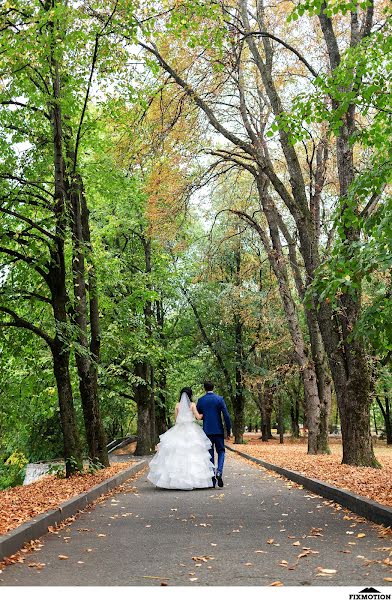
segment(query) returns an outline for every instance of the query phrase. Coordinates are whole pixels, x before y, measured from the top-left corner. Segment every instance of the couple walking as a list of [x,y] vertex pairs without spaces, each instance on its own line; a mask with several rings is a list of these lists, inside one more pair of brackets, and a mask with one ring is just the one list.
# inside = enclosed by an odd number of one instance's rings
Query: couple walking
[[[175,409],[176,424],[170,429],[161,435],[157,453],[150,463],[150,471],[147,478],[158,487],[169,489],[189,489],[215,487],[216,483],[223,488],[223,480],[222,476],[225,456],[224,435],[222,420],[223,415],[228,437],[231,430],[231,423],[228,411],[223,398],[213,392],[214,385],[208,381],[204,383],[205,393],[198,401],[196,405],[192,400],[192,388],[183,388],[180,393],[180,400]],[[203,420],[203,431],[194,420]],[[217,454],[217,467],[215,467],[215,449]]]

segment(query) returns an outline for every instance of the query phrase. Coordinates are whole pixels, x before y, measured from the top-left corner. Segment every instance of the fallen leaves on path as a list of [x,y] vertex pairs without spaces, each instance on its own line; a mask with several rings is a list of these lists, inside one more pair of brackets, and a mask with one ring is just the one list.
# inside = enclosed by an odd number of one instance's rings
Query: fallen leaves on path
[[288,442],[281,445],[275,440],[262,443],[257,440],[252,439],[245,445],[233,445],[233,447],[250,455],[275,465],[299,472],[307,477],[314,478],[371,499],[381,504],[388,506],[392,505],[392,449],[384,447],[375,449],[376,457],[382,465],[383,469],[375,469],[368,467],[357,467],[341,464],[341,445],[331,443],[332,455],[307,455],[307,444]]
[[94,474],[75,475],[67,479],[59,479],[54,476],[46,476],[37,481],[25,486],[19,486],[0,491],[0,535],[8,532],[41,513],[55,509],[63,502],[89,489],[129,467],[129,463],[120,463],[101,470]]

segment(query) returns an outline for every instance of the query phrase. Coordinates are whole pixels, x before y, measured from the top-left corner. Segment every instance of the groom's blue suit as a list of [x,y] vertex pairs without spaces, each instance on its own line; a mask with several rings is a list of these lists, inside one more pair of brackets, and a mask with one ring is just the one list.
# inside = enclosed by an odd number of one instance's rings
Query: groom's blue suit
[[217,452],[218,458],[217,473],[222,474],[225,454],[224,439],[224,432],[222,422],[222,414],[226,425],[227,435],[229,435],[231,430],[231,423],[229,414],[223,398],[212,392],[208,392],[198,400],[197,405],[198,412],[203,415],[203,430],[212,443],[212,447],[210,451],[211,459],[214,465],[214,446]]

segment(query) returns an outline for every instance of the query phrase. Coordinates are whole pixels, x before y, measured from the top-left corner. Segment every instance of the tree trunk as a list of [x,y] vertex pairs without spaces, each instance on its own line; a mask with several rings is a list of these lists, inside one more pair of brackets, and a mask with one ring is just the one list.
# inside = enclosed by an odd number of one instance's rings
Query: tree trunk
[[[167,361],[165,357],[159,361],[156,370],[156,378],[157,400],[155,408],[155,414],[156,432],[158,436],[168,430],[170,426],[167,411],[167,399],[166,395],[167,379],[166,373],[167,365]],[[156,320],[158,328],[158,334],[164,353],[167,349],[167,341],[164,334],[164,313],[162,300],[158,300],[155,304],[156,308]]]
[[274,386],[268,386],[268,384],[264,384],[264,390],[261,383],[257,383],[257,398],[256,403],[260,411],[261,421],[260,429],[261,431],[261,437],[262,441],[266,442],[273,437],[271,430],[271,418],[273,403]]
[[388,445],[392,444],[392,422],[391,417],[390,404],[388,395],[388,391],[389,390],[385,389],[385,408],[381,400],[377,395],[376,398],[377,404],[378,404],[383,416],[385,427],[386,437],[386,441]]
[[[73,473],[83,469],[83,463],[76,417],[73,401],[73,396],[69,370],[70,343],[67,337],[66,329],[68,324],[67,309],[68,298],[66,288],[66,266],[64,253],[67,225],[67,218],[65,200],[65,168],[63,154],[63,140],[59,67],[52,43],[51,52],[52,81],[53,99],[49,106],[50,111],[53,140],[54,189],[55,201],[54,206],[56,239],[55,247],[51,253],[51,259],[49,267],[48,282],[51,294],[51,302],[56,325],[56,332],[52,351],[55,375],[60,408],[60,415],[63,435],[64,455],[67,477]],[[49,28],[53,34],[55,29],[53,21],[49,21]]]
[[306,314],[310,338],[313,361],[314,361],[320,405],[319,429],[317,437],[317,446],[319,454],[330,454],[328,431],[328,427],[331,404],[332,388],[332,380],[329,371],[326,353],[325,353],[316,313],[313,309],[307,309]]
[[[68,190],[71,208],[72,224],[73,258],[72,262],[74,293],[73,320],[77,327],[78,335],[78,346],[75,350],[76,363],[78,371],[80,396],[82,403],[86,436],[89,452],[89,460],[109,467],[109,461],[106,443],[106,438],[100,412],[98,392],[98,373],[97,364],[99,360],[100,340],[97,291],[94,287],[95,283],[94,267],[91,263],[93,273],[90,277],[91,286],[89,290],[90,302],[91,343],[89,348],[88,335],[88,305],[85,259],[85,254],[92,261],[87,207],[85,201],[82,182],[79,176],[75,175]],[[73,153],[69,152],[67,157],[71,158]]]
[[300,437],[299,428],[299,401],[297,397],[292,397],[291,400],[290,412],[291,420],[291,431],[292,437],[296,439]]
[[268,223],[272,245],[272,251],[269,243],[268,238],[261,226],[257,228],[278,283],[281,298],[293,344],[296,361],[301,369],[307,403],[306,409],[308,420],[308,454],[318,454],[318,440],[320,413],[320,402],[315,369],[312,361],[308,356],[308,350],[304,341],[296,306],[291,293],[283,250],[281,243],[278,223],[267,192],[265,176],[260,174],[257,181],[260,202]]
[[[234,414],[233,433],[237,444],[243,443],[243,436],[245,428],[245,418],[244,414],[245,404],[243,378],[243,364],[244,360],[243,339],[243,323],[240,311],[240,307],[236,307],[234,315],[235,341],[235,393],[233,407]],[[241,284],[241,258],[240,237],[239,239],[239,245],[235,253],[235,283],[238,289]]]
[[135,390],[135,401],[137,404],[138,417],[137,426],[137,445],[135,455],[140,456],[146,456],[154,453],[155,446],[156,442],[155,437],[155,422],[154,399],[151,392],[151,388],[149,384],[150,380],[150,366],[146,363],[137,363],[135,370],[135,375],[143,380],[136,385]]
[[278,420],[279,434],[279,438],[280,444],[284,444],[284,432],[283,411],[283,404],[282,399],[279,395],[278,406]]

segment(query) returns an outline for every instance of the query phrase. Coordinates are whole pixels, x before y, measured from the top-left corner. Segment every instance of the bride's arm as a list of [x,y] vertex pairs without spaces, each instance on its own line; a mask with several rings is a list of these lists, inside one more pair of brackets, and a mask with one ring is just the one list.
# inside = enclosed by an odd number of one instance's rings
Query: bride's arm
[[203,415],[198,412],[196,407],[195,403],[192,402],[191,404],[191,408],[194,415],[196,419],[201,420],[203,419]]
[[179,403],[177,403],[175,407],[175,420],[177,419],[179,408]]

